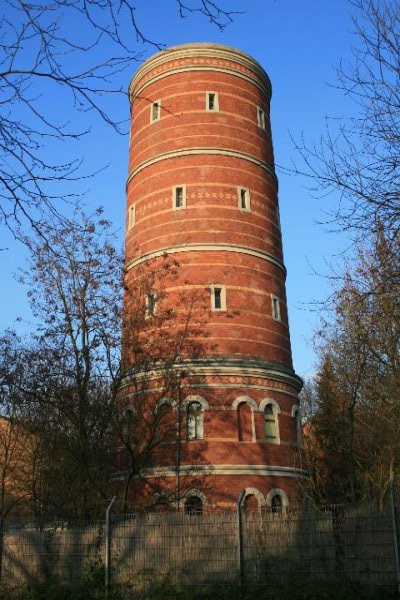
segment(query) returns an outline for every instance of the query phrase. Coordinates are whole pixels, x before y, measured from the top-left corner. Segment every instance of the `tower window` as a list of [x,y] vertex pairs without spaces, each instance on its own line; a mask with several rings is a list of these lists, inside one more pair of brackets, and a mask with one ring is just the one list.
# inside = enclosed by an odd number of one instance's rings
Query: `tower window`
[[211,295],[211,309],[214,311],[226,311],[226,290],[225,286],[214,285],[210,287]]
[[216,92],[206,92],[206,110],[210,112],[218,112],[219,110],[219,104],[218,93]]
[[259,128],[265,130],[265,114],[264,110],[259,107],[257,107],[257,121]]
[[267,404],[264,409],[265,431],[266,437],[266,441],[270,443],[279,443],[278,420],[278,416],[276,408],[273,404]]
[[280,303],[279,298],[273,295],[271,295],[272,312],[272,316],[274,320],[279,321],[281,320],[280,307]]
[[135,224],[136,219],[136,215],[135,204],[134,204],[130,206],[128,212],[128,229],[131,229]]
[[153,102],[151,106],[150,118],[150,122],[152,123],[157,121],[160,119],[161,111],[161,100],[156,100],[158,101]]
[[241,211],[251,212],[250,211],[250,193],[249,189],[240,187],[238,187],[238,206]]
[[271,502],[271,512],[274,513],[282,513],[283,511],[283,505],[282,498],[280,494],[276,494],[272,497]]
[[151,317],[155,315],[156,313],[156,294],[153,290],[147,294],[146,299],[146,318]]
[[193,495],[186,497],[185,504],[185,513],[189,515],[201,515],[203,511],[203,506],[202,499],[197,496]]
[[187,440],[199,440],[203,439],[203,408],[200,402],[191,402],[187,408]]
[[173,191],[173,209],[176,210],[182,209],[186,208],[186,186],[184,185],[180,185],[178,186],[174,186]]

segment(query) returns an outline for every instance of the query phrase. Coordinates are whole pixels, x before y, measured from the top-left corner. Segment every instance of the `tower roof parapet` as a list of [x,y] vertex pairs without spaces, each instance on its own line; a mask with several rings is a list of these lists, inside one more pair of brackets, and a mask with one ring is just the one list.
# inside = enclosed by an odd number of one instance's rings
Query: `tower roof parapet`
[[[168,71],[201,70],[208,69],[224,71],[228,68],[228,63],[236,63],[236,74],[244,78],[249,78],[249,71],[253,73],[254,82],[259,86],[270,101],[272,93],[272,88],[270,80],[265,70],[254,58],[242,51],[230,46],[214,43],[189,43],[168,48],[160,51],[148,58],[136,72],[130,83],[128,92],[130,101],[134,95],[138,94],[149,84],[159,77],[164,77]],[[172,63],[170,68],[166,67],[166,63]],[[189,65],[187,59],[191,59]],[[152,77],[148,76],[152,71]]]

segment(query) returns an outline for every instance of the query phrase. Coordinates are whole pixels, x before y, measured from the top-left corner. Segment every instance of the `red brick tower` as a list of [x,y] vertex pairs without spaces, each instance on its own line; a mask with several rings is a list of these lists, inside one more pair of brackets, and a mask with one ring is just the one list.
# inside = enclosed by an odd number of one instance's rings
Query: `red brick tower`
[[[245,502],[250,505],[271,506],[275,510],[297,502],[301,481],[307,475],[297,466],[300,441],[298,396],[302,381],[293,372],[286,303],[285,282],[277,193],[269,115],[271,87],[267,74],[253,58],[236,49],[216,44],[197,43],[173,47],[154,55],[141,66],[132,80],[129,91],[132,118],[127,196],[126,271],[127,287],[149,263],[166,256],[176,259],[179,265],[174,281],[166,286],[164,301],[179,311],[178,291],[195,290],[198,298],[197,317],[202,310],[207,322],[204,337],[197,333],[197,341],[205,343],[206,353],[200,358],[181,357],[185,372],[185,384],[179,392],[179,401],[169,401],[176,420],[180,417],[177,438],[170,441],[171,451],[145,472],[149,482],[162,473],[165,490],[164,502],[173,500],[190,511],[201,507],[233,508],[241,490],[246,490]],[[141,503],[148,504],[160,497],[151,486],[144,486]],[[127,375],[122,391],[128,396],[131,383]],[[154,298],[148,297],[148,317],[152,314]]]

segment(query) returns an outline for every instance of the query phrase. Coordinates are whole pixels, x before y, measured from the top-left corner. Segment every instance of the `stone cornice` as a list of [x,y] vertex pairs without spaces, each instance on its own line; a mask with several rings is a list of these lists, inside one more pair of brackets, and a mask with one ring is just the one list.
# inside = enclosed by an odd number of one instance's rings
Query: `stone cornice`
[[[210,43],[191,43],[168,48],[155,54],[145,61],[135,74],[130,83],[128,93],[131,102],[133,96],[138,94],[147,84],[172,72],[178,72],[184,70],[211,70],[226,71],[243,78],[248,79],[259,87],[270,101],[272,93],[271,82],[263,67],[251,56],[238,49],[228,46]],[[194,59],[192,65],[176,66],[178,60]],[[153,77],[148,79],[144,85],[139,86],[140,81],[153,70],[156,71]],[[222,61],[228,61],[238,64],[238,70],[228,68]],[[248,69],[254,73],[255,78],[251,79],[242,69]],[[168,62],[175,63],[169,68],[160,70]],[[218,64],[209,63],[210,59],[219,60]],[[204,65],[199,64],[200,59],[204,59]]]
[[[301,390],[303,383],[302,379],[290,368],[277,363],[270,363],[265,361],[253,359],[237,359],[226,357],[215,357],[215,358],[191,360],[184,360],[177,365],[177,369],[185,371],[188,375],[219,376],[223,375],[228,376],[253,377],[264,378],[286,384],[294,387],[297,391]],[[121,388],[130,385],[130,376],[128,372],[123,379],[121,384]],[[154,372],[154,379],[158,378],[156,369]],[[160,365],[160,372],[162,372],[162,365]]]
[[142,255],[135,259],[128,262],[125,268],[127,271],[146,261],[169,254],[184,252],[212,251],[223,252],[235,252],[241,254],[245,254],[256,257],[271,263],[280,268],[286,277],[286,267],[275,257],[268,253],[245,246],[220,243],[205,243],[201,244],[191,243],[186,243],[188,244],[177,245],[160,248],[156,250],[142,254]]
[[[250,476],[289,477],[304,479],[308,479],[308,473],[304,470],[291,467],[268,465],[242,464],[207,464],[205,465],[181,465],[179,468],[180,475],[192,476],[201,475],[205,476],[216,475]],[[166,466],[164,467],[146,468],[141,470],[140,477],[176,477],[176,467],[172,466]],[[120,472],[114,476],[118,476],[122,479],[125,475],[125,472]]]
[[225,148],[195,147],[191,148],[187,148],[161,153],[141,163],[131,171],[127,179],[126,187],[136,175],[144,169],[161,161],[188,156],[202,156],[211,155],[226,156],[248,161],[260,167],[267,172],[269,176],[273,179],[274,183],[278,186],[278,180],[273,168],[263,161],[247,153],[242,152]]

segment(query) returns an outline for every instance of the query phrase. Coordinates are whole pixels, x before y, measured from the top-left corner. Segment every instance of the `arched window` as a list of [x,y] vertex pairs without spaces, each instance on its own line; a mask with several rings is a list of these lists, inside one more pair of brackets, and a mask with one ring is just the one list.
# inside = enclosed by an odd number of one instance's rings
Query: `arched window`
[[250,494],[245,497],[243,507],[245,512],[248,513],[255,513],[259,511],[259,502],[257,497],[253,494]]
[[203,407],[201,403],[196,401],[192,401],[187,406],[187,440],[198,440],[203,439]]
[[281,513],[285,513],[289,505],[289,501],[287,496],[284,491],[278,488],[274,488],[276,489],[271,489],[267,495],[266,500],[266,504],[269,508],[271,512],[277,514]]
[[164,497],[160,496],[156,500],[154,504],[154,511],[159,513],[164,512],[168,512],[170,509],[170,504],[168,499]]
[[264,408],[265,432],[267,442],[274,443],[279,443],[278,416],[276,406],[271,403],[267,403]]
[[292,415],[295,419],[296,439],[298,446],[301,447],[302,445],[302,435],[301,418],[299,408],[296,404],[292,409]]
[[176,434],[176,425],[174,417],[174,411],[169,403],[164,403],[158,408],[157,413],[157,440],[164,442],[170,442],[175,440]]
[[283,512],[283,502],[282,497],[280,494],[276,494],[272,496],[271,501],[271,512],[274,513],[279,513]]
[[244,402],[239,404],[237,411],[238,425],[238,437],[239,441],[252,441],[253,437],[253,422],[252,409],[248,403]]
[[203,511],[203,503],[200,497],[193,495],[191,495],[186,498],[185,503],[185,513],[191,515],[201,515]]

